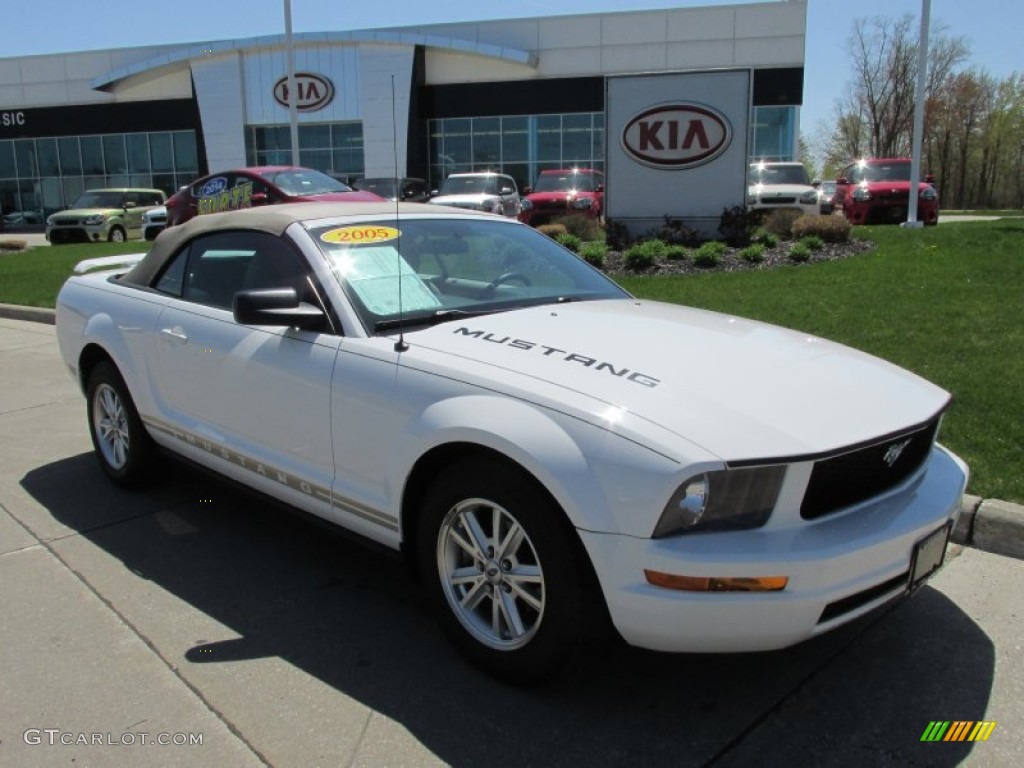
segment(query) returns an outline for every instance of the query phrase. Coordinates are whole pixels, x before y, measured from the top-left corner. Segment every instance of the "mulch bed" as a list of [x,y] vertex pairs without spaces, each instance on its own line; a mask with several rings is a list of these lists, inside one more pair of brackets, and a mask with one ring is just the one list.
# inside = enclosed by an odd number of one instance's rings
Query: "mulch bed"
[[683,260],[661,260],[649,269],[633,270],[626,268],[621,252],[611,251],[606,254],[602,270],[612,276],[662,276],[667,275],[768,270],[783,266],[798,266],[842,259],[862,254],[871,250],[875,244],[866,240],[852,240],[844,243],[825,243],[821,249],[813,252],[807,262],[796,262],[789,258],[788,251],[792,243],[784,242],[775,248],[766,250],[762,262],[751,262],[736,256],[738,249],[731,249],[723,254],[716,266],[698,266],[690,258]]

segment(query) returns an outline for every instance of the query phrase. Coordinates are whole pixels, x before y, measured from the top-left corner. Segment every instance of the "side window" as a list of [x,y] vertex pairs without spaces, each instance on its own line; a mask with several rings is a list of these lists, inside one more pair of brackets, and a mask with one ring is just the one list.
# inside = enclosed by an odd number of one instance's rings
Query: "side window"
[[156,290],[180,298],[182,294],[183,280],[189,252],[187,245],[173,257],[170,263],[166,267],[154,286]]
[[176,255],[156,283],[156,290],[194,302],[231,311],[234,294],[243,290],[288,287],[295,287],[301,299],[306,299],[309,292],[304,262],[284,241],[270,234],[255,232],[226,232],[198,238]]

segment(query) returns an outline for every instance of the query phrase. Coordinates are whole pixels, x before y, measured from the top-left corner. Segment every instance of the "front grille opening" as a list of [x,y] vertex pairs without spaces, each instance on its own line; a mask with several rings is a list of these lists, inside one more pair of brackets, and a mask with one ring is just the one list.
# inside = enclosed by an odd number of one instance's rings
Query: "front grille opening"
[[807,520],[816,519],[877,496],[897,486],[919,469],[931,451],[939,423],[938,417],[918,430],[857,450],[815,463],[801,506],[801,517]]
[[909,570],[887,581],[831,603],[826,606],[817,623],[822,624],[854,611],[888,593],[907,586],[909,578]]

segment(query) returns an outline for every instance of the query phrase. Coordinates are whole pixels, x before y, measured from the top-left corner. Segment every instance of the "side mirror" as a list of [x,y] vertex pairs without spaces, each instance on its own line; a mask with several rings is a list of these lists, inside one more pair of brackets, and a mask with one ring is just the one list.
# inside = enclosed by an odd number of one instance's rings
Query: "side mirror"
[[532,186],[527,186],[523,188],[522,194],[527,195],[532,194],[533,190]]
[[233,300],[233,313],[235,321],[241,324],[313,329],[321,327],[325,317],[322,310],[308,303],[300,302],[295,288],[276,288],[242,291],[235,294]]
[[123,204],[123,210],[127,211],[128,210],[137,207],[136,202],[126,201]]
[[604,191],[604,185],[602,184],[598,184],[595,190],[598,193],[603,193]]
[[502,187],[500,190],[500,194],[503,195],[509,195],[514,193],[514,190],[510,187],[505,186],[507,187]]
[[844,177],[839,177],[836,181],[837,185],[848,185],[849,183],[848,179]]
[[936,180],[935,176],[932,174],[925,174],[924,179],[925,183],[932,184],[934,184]]
[[251,202],[253,206],[260,205],[264,205],[268,203],[268,195],[262,192],[258,192],[251,195]]

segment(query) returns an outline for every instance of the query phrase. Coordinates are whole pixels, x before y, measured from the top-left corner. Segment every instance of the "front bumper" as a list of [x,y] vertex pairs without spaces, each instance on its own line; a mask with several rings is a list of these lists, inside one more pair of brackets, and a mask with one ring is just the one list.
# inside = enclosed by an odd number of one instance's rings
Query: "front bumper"
[[50,243],[58,244],[71,243],[100,242],[106,241],[110,229],[101,225],[57,225],[47,229],[46,238]]
[[[846,623],[907,592],[912,553],[916,543],[958,517],[968,473],[964,462],[937,445],[922,470],[900,489],[837,514],[814,521],[799,521],[796,514],[790,522],[748,531],[701,534],[656,540],[581,531],[580,535],[593,563],[615,627],[629,644],[654,650],[680,652],[733,652],[773,650],[793,645]],[[789,577],[787,588],[778,592],[684,592],[653,586],[645,580],[644,569],[679,575],[707,577]]]

